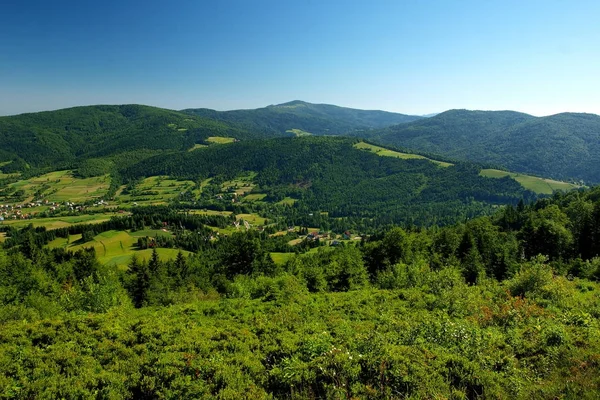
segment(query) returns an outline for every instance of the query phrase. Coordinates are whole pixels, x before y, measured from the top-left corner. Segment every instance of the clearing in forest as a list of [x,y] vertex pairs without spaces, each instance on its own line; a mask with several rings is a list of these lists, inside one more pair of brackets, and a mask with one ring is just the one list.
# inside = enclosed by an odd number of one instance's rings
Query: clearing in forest
[[483,169],[479,172],[481,176],[493,178],[500,178],[510,176],[522,185],[526,189],[530,190],[538,194],[551,194],[555,191],[567,191],[581,187],[571,183],[542,178],[528,175],[493,169]]
[[392,157],[396,158],[405,159],[422,159],[430,161],[439,165],[443,167],[448,167],[453,165],[453,164],[446,162],[431,159],[421,155],[408,153],[404,153],[391,150],[378,146],[363,142],[360,142],[352,146],[358,149],[372,152],[380,156]]

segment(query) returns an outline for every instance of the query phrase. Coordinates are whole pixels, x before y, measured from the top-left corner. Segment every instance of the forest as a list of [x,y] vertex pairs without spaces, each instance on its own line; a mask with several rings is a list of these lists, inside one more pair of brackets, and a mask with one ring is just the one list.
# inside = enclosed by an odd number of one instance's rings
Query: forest
[[[10,231],[0,253],[0,384],[4,398],[239,398],[241,392],[247,398],[595,398],[600,388],[600,285],[600,188],[556,194],[549,198],[503,206],[493,214],[446,226],[421,227],[410,224],[383,227],[357,242],[332,246],[316,243],[296,247],[297,254],[281,265],[274,262],[269,253],[286,250],[288,239],[253,230],[203,242],[192,255],[163,261],[156,253],[147,261],[133,258],[125,269],[100,264],[92,250],[72,252],[43,246],[53,233],[32,226]],[[144,208],[95,229],[133,229],[170,224],[203,233],[205,225],[225,222],[187,216],[170,207]]]
[[[262,207],[268,217],[274,214],[287,216],[291,224],[310,225],[324,213],[333,218],[344,218],[352,224],[365,228],[393,223],[414,223],[419,225],[446,224],[491,212],[495,206],[502,204],[517,204],[520,199],[533,200],[537,195],[526,190],[511,178],[490,179],[479,176],[480,167],[470,163],[459,163],[446,169],[426,160],[405,160],[386,157],[355,149],[356,139],[323,137],[301,137],[239,142],[228,145],[214,146],[198,151],[151,157],[120,171],[121,179],[134,180],[147,176],[166,175],[176,178],[200,181],[211,177],[213,183],[233,179],[244,173],[256,173],[254,180],[257,186],[254,190],[267,195],[266,200],[275,203],[289,196],[295,200],[293,207],[281,207],[274,210],[272,204]],[[194,206],[214,207],[217,202],[214,198],[206,197]],[[262,208],[258,203],[255,208]]]
[[515,171],[564,180],[584,181],[589,184],[600,183],[599,137],[600,127],[600,117],[594,114],[572,113],[565,113],[542,117],[537,117],[512,111],[487,111],[449,110],[433,117],[368,132],[363,132],[359,135],[384,144],[400,146],[418,151],[444,155],[456,159],[493,164]]

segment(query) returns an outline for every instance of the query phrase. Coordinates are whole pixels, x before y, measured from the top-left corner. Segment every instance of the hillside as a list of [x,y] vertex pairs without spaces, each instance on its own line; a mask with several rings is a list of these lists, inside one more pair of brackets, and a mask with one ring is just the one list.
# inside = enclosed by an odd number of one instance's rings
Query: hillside
[[353,147],[357,140],[346,138],[303,137],[240,142],[226,145],[215,146],[191,152],[173,154],[168,157],[153,157],[121,171],[124,178],[134,180],[149,176],[165,176],[196,181],[213,178],[213,183],[227,181],[252,174],[253,192],[266,195],[265,200],[279,201],[290,197],[295,203],[293,211],[305,216],[325,213],[331,217],[345,217],[366,218],[373,221],[412,222],[420,224],[449,223],[484,212],[494,204],[516,203],[522,198],[531,199],[535,196],[510,178],[500,179],[485,178],[479,175],[480,167],[466,162],[444,168],[426,159],[405,159],[385,157]]
[[283,135],[292,130],[296,130],[316,135],[341,135],[360,130],[369,130],[422,119],[421,117],[375,110],[363,110],[348,108],[325,104],[314,104],[296,100],[291,102],[256,109],[225,111],[221,112],[209,109],[187,109],[182,111],[192,115],[211,118],[222,121],[238,123],[257,131],[271,135]]
[[[195,237],[202,245],[187,258],[182,251],[169,261],[154,248],[147,258],[132,258],[125,269],[98,263],[96,250],[66,251],[44,245],[53,231],[31,229],[11,230],[0,251],[0,393],[5,398],[168,398],[237,399],[288,399],[345,398],[349,399],[438,398],[482,399],[595,399],[600,389],[600,257],[600,191],[592,189],[501,209],[494,215],[451,226],[408,230],[397,227],[361,239],[360,244],[326,245],[321,242],[313,250],[299,249],[284,264],[276,265],[268,254],[287,246],[288,237],[249,230],[205,241],[206,226],[173,209],[139,209],[133,216],[114,219],[106,223],[130,229],[129,233],[142,235],[140,224],[178,228],[177,237]],[[105,233],[117,241],[114,230]]]
[[248,131],[227,123],[189,115],[174,111],[139,105],[102,105],[96,106],[78,107],[47,112],[25,114],[0,118],[0,161],[20,160],[4,170],[23,169],[23,161],[33,167],[50,167],[66,166],[79,160],[117,154],[129,151],[149,150],[153,151],[170,150],[185,150],[211,136],[232,136],[238,138],[256,137]]
[[565,180],[572,179],[583,180],[587,183],[600,183],[600,116],[589,114],[564,113],[540,118],[510,111],[481,111],[451,110],[430,118],[386,128],[373,134],[371,138],[385,144],[391,144],[420,151],[442,154],[448,157],[503,166],[509,170]]

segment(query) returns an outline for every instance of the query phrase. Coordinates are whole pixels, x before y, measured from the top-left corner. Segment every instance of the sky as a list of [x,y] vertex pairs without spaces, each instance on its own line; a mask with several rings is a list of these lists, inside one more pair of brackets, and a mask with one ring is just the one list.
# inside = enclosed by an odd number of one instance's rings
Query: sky
[[596,0],[522,0],[432,1],[413,0],[369,1],[347,0],[243,0],[141,1],[85,0],[35,1],[5,1],[0,8],[0,116],[92,104],[144,104],[173,109],[206,107],[221,110],[262,107],[294,100],[422,115],[457,108],[485,110],[514,110],[540,116],[570,111],[600,114],[600,2]]

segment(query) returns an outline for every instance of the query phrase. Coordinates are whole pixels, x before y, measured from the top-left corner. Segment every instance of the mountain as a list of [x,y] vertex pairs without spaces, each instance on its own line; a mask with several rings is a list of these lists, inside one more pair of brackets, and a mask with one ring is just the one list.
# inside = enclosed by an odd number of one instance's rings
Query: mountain
[[64,109],[55,111],[23,114],[14,116],[0,117],[0,161],[18,160],[13,167],[18,167],[25,163],[33,167],[62,166],[84,159],[117,154],[132,151],[186,150],[210,136],[230,136],[238,138],[249,138],[258,136],[242,128],[228,123],[185,114],[175,111],[140,105],[99,105]]
[[495,164],[515,171],[566,180],[572,179],[583,180],[588,183],[600,183],[600,116],[592,114],[565,113],[544,117],[537,117],[511,111],[482,111],[450,110],[432,117],[383,129],[372,134],[370,138],[385,144],[390,144],[425,152],[441,154],[453,158]]
[[187,109],[182,111],[188,114],[205,117],[227,122],[237,123],[269,135],[284,135],[293,131],[297,133],[308,133],[316,135],[343,135],[354,131],[375,129],[422,119],[421,117],[375,110],[362,110],[323,104],[314,104],[296,100],[291,102],[255,109],[246,110],[218,111],[207,109]]
[[[426,159],[403,159],[383,156],[357,148],[358,140],[349,138],[308,136],[295,138],[280,138],[256,141],[246,141],[200,149],[192,152],[183,152],[149,158],[120,172],[124,178],[133,181],[150,176],[164,175],[199,182],[212,177],[210,184],[229,181],[234,182],[241,176],[252,176],[253,194],[265,194],[264,201],[275,202],[291,198],[294,203],[293,211],[305,216],[326,214],[332,218],[352,217],[380,223],[404,222],[421,224],[449,223],[489,211],[493,205],[510,203],[515,204],[522,198],[533,199],[535,194],[525,190],[514,180],[509,178],[493,179],[479,176],[480,168],[472,163],[464,163],[443,167]],[[214,197],[205,198],[208,203],[202,207],[209,207]],[[204,193],[218,193],[205,188]]]

